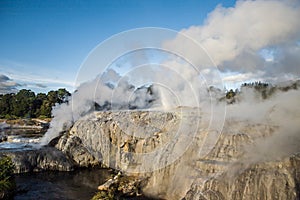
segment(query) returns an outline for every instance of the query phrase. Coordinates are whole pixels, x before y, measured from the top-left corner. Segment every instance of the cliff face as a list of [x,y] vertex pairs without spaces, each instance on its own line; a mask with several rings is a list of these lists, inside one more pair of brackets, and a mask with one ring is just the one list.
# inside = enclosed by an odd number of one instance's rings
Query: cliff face
[[188,137],[190,133],[184,135],[178,132],[181,120],[177,112],[160,112],[156,111],[152,112],[142,111],[123,111],[119,112],[102,112],[94,113],[87,119],[80,120],[76,122],[70,132],[70,137],[79,137],[83,145],[99,160],[104,164],[109,167],[135,173],[144,172],[151,172],[154,170],[162,168],[176,160],[173,153],[178,153],[177,157],[182,153],[189,144]]
[[[205,158],[198,160],[195,166],[199,171],[184,199],[254,199],[262,199],[266,200],[277,199],[299,199],[299,191],[300,175],[299,171],[300,163],[300,155],[295,155],[276,161],[253,163],[237,159],[242,156],[238,154],[242,151],[235,151],[236,144],[232,146],[236,140],[240,140],[239,145],[243,142],[249,143],[250,138],[245,135],[235,135],[223,140],[221,139],[212,153]],[[225,144],[227,139],[233,143],[221,146],[220,143]],[[229,153],[222,154],[227,151]]]
[[223,128],[222,133],[210,127],[204,118],[199,118],[198,110],[192,109],[181,109],[167,112],[155,111],[129,111],[107,112],[96,112],[76,122],[68,134],[62,137],[58,143],[57,147],[66,152],[76,161],[81,154],[75,151],[70,151],[66,144],[74,143],[74,137],[80,144],[81,148],[89,152],[91,157],[85,159],[79,159],[78,163],[100,162],[104,165],[143,177],[147,178],[147,183],[144,189],[144,193],[167,199],[292,199],[299,199],[300,171],[300,156],[292,155],[276,161],[262,162],[248,162],[244,156],[245,152],[245,145],[251,144],[259,138],[266,138],[273,134],[277,127],[261,124],[249,124],[245,122],[226,121]]
[[262,199],[266,200],[277,199],[299,199],[300,186],[300,155],[299,153],[274,160],[267,161],[251,160],[248,156],[246,147],[254,143],[255,141],[270,137],[278,127],[260,124],[247,124],[244,122],[225,122],[223,133],[214,147],[207,155],[196,162],[195,166],[199,171],[184,199],[256,199]]
[[299,169],[300,163],[300,156],[292,156],[281,161],[262,163],[253,165],[246,168],[239,168],[243,171],[231,177],[228,173],[224,172],[219,175],[210,177],[206,179],[199,177],[195,180],[190,189],[186,194],[184,199],[245,199],[249,200],[260,199],[268,200],[279,199],[299,199],[299,195],[300,187],[299,189],[300,177]]

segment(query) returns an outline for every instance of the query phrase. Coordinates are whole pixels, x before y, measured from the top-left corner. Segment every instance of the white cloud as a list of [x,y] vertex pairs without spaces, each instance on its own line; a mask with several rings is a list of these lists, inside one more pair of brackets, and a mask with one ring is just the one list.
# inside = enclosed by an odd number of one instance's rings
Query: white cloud
[[[275,70],[278,74],[278,70],[282,73],[299,73],[299,46],[294,47],[300,39],[300,9],[299,1],[260,0],[254,1],[247,0],[245,1],[238,1],[234,7],[226,8],[219,6],[209,14],[205,24],[201,26],[193,26],[180,32],[194,39],[198,44],[204,48],[217,66],[223,71],[233,71],[243,73],[255,73],[262,70],[266,72],[265,76],[272,76],[277,75],[269,73]],[[170,49],[174,49],[186,57],[196,57],[193,59],[198,61],[197,65],[203,65],[203,61],[196,48],[188,44],[184,44],[179,36],[173,40],[167,41],[164,45]],[[276,62],[268,63],[259,51],[266,48],[280,49],[280,54],[274,54],[273,58]]]
[[264,72],[260,71],[256,72],[258,73],[238,73],[226,75],[223,76],[223,81],[231,83],[235,83],[237,82],[242,83],[253,79],[257,79],[256,80],[260,78],[264,75]]
[[55,71],[48,71],[39,67],[34,66],[10,61],[0,61],[7,64],[0,64],[1,70],[0,68],[0,73],[6,74],[15,81],[21,86],[21,85],[36,92],[46,92],[50,90],[54,90],[58,88],[65,88],[70,91],[74,91],[74,81],[70,80],[70,76],[68,73],[64,73]]
[[0,94],[15,93],[17,91],[17,87],[21,86],[20,84],[13,81],[7,76],[3,74],[0,74]]

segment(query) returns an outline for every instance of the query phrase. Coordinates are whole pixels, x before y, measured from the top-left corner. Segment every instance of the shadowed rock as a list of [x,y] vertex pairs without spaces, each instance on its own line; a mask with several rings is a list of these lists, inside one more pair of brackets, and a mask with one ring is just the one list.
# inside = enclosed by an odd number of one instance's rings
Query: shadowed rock
[[52,170],[65,171],[70,171],[74,169],[75,165],[70,159],[68,159],[64,153],[60,151],[53,147],[43,147],[39,149],[29,150],[23,150],[21,151],[15,150],[3,152],[0,155],[1,156],[7,156],[11,158],[15,166],[15,173],[20,173],[38,171]]

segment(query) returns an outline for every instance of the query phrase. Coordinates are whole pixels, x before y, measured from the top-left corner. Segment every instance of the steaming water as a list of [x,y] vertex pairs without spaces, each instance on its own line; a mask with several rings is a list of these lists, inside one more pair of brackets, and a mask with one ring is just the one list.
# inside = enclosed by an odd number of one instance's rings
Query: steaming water
[[[99,185],[104,183],[111,175],[111,171],[107,169],[101,169],[97,168],[95,169],[89,169],[79,170],[72,172],[46,172],[32,173],[16,174],[15,177],[17,188],[17,192],[14,198],[15,200],[40,199],[48,200],[57,199],[77,200],[84,199],[90,199],[96,192]],[[22,130],[6,129],[0,132],[8,137],[8,142],[0,142],[0,152],[7,151],[19,151],[38,148],[40,139],[43,135],[45,131]]]
[[6,129],[1,131],[1,134],[7,136],[7,141],[3,142],[0,143],[0,152],[2,151],[21,150],[35,149],[39,147],[40,138],[44,135],[45,131],[46,130],[41,130],[35,131],[37,130],[19,129]]

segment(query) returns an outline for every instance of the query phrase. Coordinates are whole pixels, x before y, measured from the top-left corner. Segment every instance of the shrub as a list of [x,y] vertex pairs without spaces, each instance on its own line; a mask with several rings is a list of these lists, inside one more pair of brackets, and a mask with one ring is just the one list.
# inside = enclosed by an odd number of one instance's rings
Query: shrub
[[14,165],[9,157],[2,157],[0,160],[0,199],[5,198],[6,198],[12,193],[15,188],[15,183],[13,175],[14,167]]

